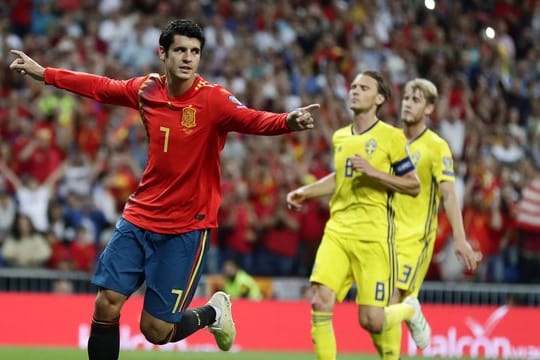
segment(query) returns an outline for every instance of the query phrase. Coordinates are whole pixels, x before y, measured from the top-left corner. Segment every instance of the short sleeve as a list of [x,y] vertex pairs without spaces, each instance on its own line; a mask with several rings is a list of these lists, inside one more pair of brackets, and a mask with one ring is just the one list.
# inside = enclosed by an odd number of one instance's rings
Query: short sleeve
[[436,155],[434,159],[433,173],[438,183],[445,181],[455,181],[455,174],[452,154],[448,144],[442,140],[438,143]]
[[398,176],[402,176],[414,170],[415,167],[410,158],[407,145],[407,140],[405,136],[401,130],[396,129],[393,133],[391,137],[390,149],[389,154],[390,154],[390,158],[394,172]]

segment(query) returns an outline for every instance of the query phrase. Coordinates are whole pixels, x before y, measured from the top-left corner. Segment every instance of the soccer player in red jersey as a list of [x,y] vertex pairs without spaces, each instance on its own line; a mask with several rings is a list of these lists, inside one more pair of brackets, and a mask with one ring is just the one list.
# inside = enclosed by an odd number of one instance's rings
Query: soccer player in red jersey
[[318,108],[316,103],[287,113],[279,114],[249,109],[221,86],[207,82],[197,72],[205,39],[201,28],[190,20],[173,20],[161,33],[159,41],[159,58],[164,64],[165,75],[154,74],[122,80],[62,69],[43,67],[21,51],[11,50],[16,57],[10,68],[44,83],[109,104],[131,107],[139,111],[148,135],[148,162],[137,189],[129,198],[111,240],[101,255],[93,279],[99,289],[96,299],[88,347],[89,360],[119,359],[119,319],[122,306],[129,296],[138,289],[145,280],[147,287],[140,323],[141,330],[147,340],[155,344],[163,344],[179,341],[207,325],[213,334],[220,349],[229,351],[236,335],[229,296],[222,292],[215,293],[206,306],[187,310],[198,283],[211,229],[217,227],[217,214],[221,198],[220,187],[220,152],[223,148],[228,132],[232,131],[249,134],[274,135],[314,128],[314,121],[311,112]]

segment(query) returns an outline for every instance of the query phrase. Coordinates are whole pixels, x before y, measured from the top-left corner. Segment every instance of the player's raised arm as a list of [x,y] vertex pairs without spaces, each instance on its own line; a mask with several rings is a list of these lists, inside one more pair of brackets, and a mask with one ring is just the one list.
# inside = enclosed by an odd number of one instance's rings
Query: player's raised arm
[[98,75],[82,72],[71,71],[66,69],[58,68],[43,67],[23,52],[18,50],[10,50],[17,57],[10,65],[10,69],[14,70],[23,75],[27,75],[39,81],[42,81],[57,88],[69,91],[75,94],[91,98],[102,103],[138,108],[139,104],[138,93],[141,85],[143,81],[148,81],[151,76],[133,78],[128,80],[118,80]]
[[10,69],[18,72],[23,75],[28,75],[36,80],[40,81],[44,81],[44,68],[38,63],[22,51],[18,50],[11,50],[9,51],[17,57],[10,65]]
[[311,104],[304,107],[298,108],[288,113],[277,113],[250,108],[243,104],[232,94],[221,86],[215,86],[212,94],[209,100],[211,104],[211,108],[215,113],[216,117],[219,121],[220,127],[223,131],[228,132],[232,131],[249,134],[266,135],[278,135],[288,133],[292,131],[300,131],[314,128],[314,120],[312,113],[317,110],[320,106],[319,104]]

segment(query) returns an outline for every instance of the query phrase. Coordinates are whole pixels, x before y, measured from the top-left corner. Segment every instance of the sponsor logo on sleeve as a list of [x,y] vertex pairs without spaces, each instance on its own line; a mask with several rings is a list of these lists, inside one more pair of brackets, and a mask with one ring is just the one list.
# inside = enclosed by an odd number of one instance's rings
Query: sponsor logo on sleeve
[[235,96],[231,95],[228,98],[229,101],[235,104],[237,109],[243,109],[248,108],[240,102]]
[[443,166],[443,174],[449,176],[454,176],[453,165],[453,160],[452,158],[447,156],[443,156],[442,160]]

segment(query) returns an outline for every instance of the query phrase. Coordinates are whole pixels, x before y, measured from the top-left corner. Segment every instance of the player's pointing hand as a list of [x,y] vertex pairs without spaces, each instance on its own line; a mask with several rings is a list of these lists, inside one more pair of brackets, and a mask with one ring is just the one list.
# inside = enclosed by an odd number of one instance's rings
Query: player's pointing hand
[[314,120],[312,116],[312,112],[320,108],[320,104],[310,104],[310,105],[300,108],[294,110],[288,114],[287,119],[287,125],[291,130],[298,131],[303,130],[310,129],[314,128]]
[[40,81],[44,81],[44,68],[31,58],[22,51],[16,50],[10,50],[11,53],[18,57],[10,64],[10,69],[18,72],[23,75],[27,74],[36,80]]

